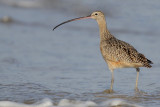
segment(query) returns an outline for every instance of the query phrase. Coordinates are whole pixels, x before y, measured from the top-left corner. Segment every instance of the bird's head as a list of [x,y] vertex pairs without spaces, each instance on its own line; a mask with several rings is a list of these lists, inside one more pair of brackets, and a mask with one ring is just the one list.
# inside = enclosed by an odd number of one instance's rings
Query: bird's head
[[106,17],[104,15],[101,11],[97,11],[93,12],[90,16],[91,18],[97,20],[97,21]]

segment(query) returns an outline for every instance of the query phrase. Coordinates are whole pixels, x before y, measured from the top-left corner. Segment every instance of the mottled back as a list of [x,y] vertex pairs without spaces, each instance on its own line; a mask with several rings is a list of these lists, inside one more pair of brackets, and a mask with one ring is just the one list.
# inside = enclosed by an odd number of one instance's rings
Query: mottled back
[[144,55],[138,52],[134,47],[127,43],[123,41],[117,39],[113,36],[110,36],[112,37],[107,39],[101,40],[100,45],[101,52],[106,62],[114,62],[118,63],[118,62],[126,64],[130,64],[129,65],[125,67],[132,67],[131,63],[132,64],[137,64],[137,67],[149,67],[149,68],[151,67],[150,63],[152,63],[151,61],[147,59]]

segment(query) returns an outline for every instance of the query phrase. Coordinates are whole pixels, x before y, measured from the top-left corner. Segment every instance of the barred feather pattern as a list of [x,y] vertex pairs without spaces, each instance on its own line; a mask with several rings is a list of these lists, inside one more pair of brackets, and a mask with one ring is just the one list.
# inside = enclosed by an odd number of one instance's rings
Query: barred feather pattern
[[[100,45],[100,49],[103,57],[106,62],[110,61],[115,62],[120,62],[129,64],[133,65],[131,64],[137,64],[137,67],[145,67],[149,68],[153,66],[149,65],[153,63],[142,54],[137,51],[134,47],[127,43],[116,38],[110,34],[111,35],[110,38],[105,39],[101,40]],[[129,65],[128,67],[130,67]]]

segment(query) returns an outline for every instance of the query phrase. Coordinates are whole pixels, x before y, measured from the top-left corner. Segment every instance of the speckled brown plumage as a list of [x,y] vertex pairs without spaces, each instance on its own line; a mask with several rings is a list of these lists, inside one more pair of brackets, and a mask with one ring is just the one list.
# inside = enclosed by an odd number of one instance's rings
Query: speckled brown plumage
[[103,56],[103,57],[107,63],[111,61],[112,62],[119,62],[124,65],[114,66],[113,68],[113,65],[110,69],[120,68],[127,67],[136,67],[134,68],[141,67],[146,67],[150,68],[152,66],[149,64],[153,63],[151,61],[147,59],[144,55],[138,52],[134,47],[127,43],[123,41],[117,39],[111,35],[111,36],[112,37],[101,40],[100,45],[101,52]]

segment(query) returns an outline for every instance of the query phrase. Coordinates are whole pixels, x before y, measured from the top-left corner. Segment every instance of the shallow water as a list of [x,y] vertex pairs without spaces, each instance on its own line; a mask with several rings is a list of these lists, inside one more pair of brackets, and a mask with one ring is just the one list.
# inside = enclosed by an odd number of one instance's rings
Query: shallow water
[[[160,86],[159,82],[160,68],[159,58],[160,48],[159,49],[160,41],[159,43],[160,38],[159,34],[160,22],[159,20],[160,14],[159,0],[151,1],[142,0],[140,1],[136,0],[132,1],[121,0],[121,2],[115,1],[103,0],[97,4],[96,0],[80,1],[68,0],[67,2],[63,1],[41,0],[0,0],[0,48],[0,79],[1,77],[0,86],[0,107],[9,107],[14,105],[16,107],[50,107],[54,106],[75,107],[87,107],[93,106],[97,107],[116,106],[116,105],[130,107],[147,106],[158,107],[160,104]],[[109,89],[110,85],[111,74],[101,55],[99,48],[99,32],[97,24],[95,20],[85,20],[69,23],[56,29],[53,33],[53,27],[62,22],[71,18],[79,17],[88,15],[94,10],[101,10],[105,13],[108,27],[111,33],[120,39],[130,43],[140,52],[142,53],[154,62],[152,69],[142,68],[141,69],[139,80],[139,87],[140,91],[139,93],[134,91],[134,87],[136,78],[136,74],[135,69],[118,69],[114,71],[115,78],[114,89],[114,93],[107,93],[106,90]],[[12,21],[6,22],[2,21],[6,16]]]

